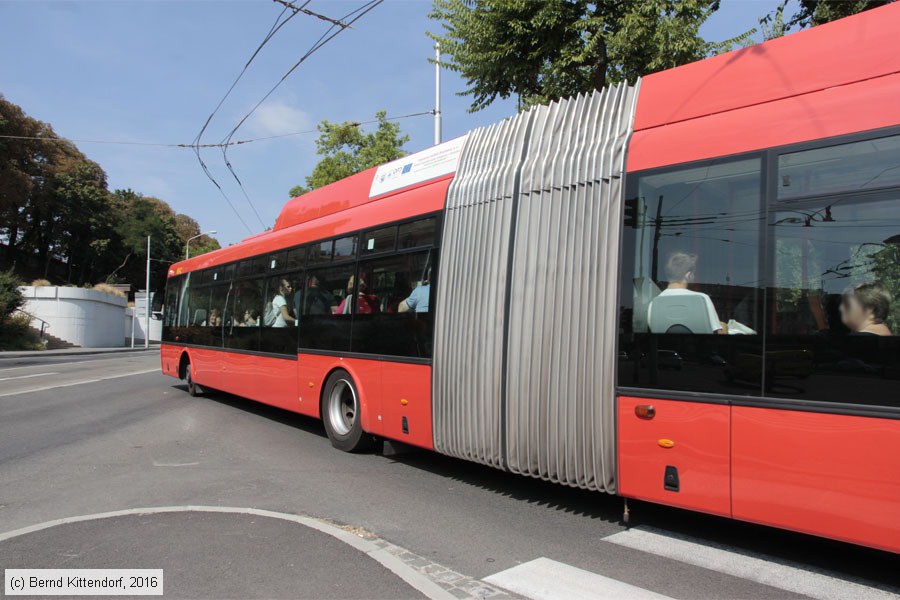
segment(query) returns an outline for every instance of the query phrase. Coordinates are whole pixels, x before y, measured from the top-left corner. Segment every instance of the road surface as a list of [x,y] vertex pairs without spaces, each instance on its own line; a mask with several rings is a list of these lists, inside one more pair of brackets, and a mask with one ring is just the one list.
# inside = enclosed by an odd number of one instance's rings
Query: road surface
[[184,597],[575,598],[900,598],[900,561],[896,556],[826,540],[642,503],[633,503],[630,529],[621,524],[622,500],[520,477],[426,452],[349,455],[331,448],[320,422],[224,394],[189,398],[182,383],[158,373],[158,353],[154,351],[112,355],[0,359],[0,568],[165,568],[165,597]]

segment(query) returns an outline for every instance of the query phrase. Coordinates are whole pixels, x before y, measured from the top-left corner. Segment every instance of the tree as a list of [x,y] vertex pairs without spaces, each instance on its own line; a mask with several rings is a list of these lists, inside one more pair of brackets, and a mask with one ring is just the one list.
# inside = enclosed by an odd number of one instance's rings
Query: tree
[[[186,243],[188,239],[201,234],[201,230],[199,225],[196,220],[185,214],[177,213],[174,218],[174,225],[179,236]],[[197,256],[221,248],[220,243],[214,238],[208,235],[203,235],[191,241],[191,256]]]
[[443,32],[427,34],[440,44],[445,59],[440,64],[461,74],[470,85],[461,95],[472,96],[471,112],[483,109],[498,97],[518,96],[521,104],[527,106],[597,89],[622,81],[633,82],[640,76],[698,60],[746,41],[755,29],[725,42],[707,42],[700,37],[699,28],[719,6],[719,0],[643,0],[639,2],[572,0],[548,0],[538,3],[528,0],[436,0],[429,17],[442,23]]
[[894,0],[799,0],[800,8],[788,22],[788,28],[795,26],[802,28],[819,25],[891,3]]
[[364,134],[359,124],[354,122],[332,123],[326,120],[321,122],[317,127],[320,135],[316,142],[318,155],[324,156],[313,170],[312,175],[305,177],[305,186],[294,186],[289,192],[292,198],[301,195],[372,167],[403,157],[405,153],[401,148],[409,139],[409,135],[401,135],[401,130],[399,125],[388,120],[385,111],[376,112],[377,127],[374,132]]
[[[108,191],[106,174],[100,165],[88,159],[75,145],[56,136],[51,126],[26,115],[23,109],[0,96],[0,133],[15,137],[0,139],[0,268],[13,267],[25,280],[37,277],[81,285],[105,281],[143,282],[147,237],[151,235],[154,266],[152,277],[156,290],[164,282],[167,269],[157,267],[182,259],[186,239],[200,233],[197,221],[177,213],[165,201],[128,190]],[[204,236],[194,242],[193,253],[197,254],[219,248],[216,239]]]
[[84,158],[74,145],[60,141],[48,142],[44,138],[56,138],[51,126],[26,115],[23,110],[0,95],[0,133],[21,138],[0,138],[0,234],[6,237],[7,262],[12,265],[18,260],[20,247],[28,254],[38,253],[41,265],[50,256],[50,248],[56,243],[54,222],[38,232],[33,221],[54,220],[54,207],[57,203],[52,189],[56,175]]
[[18,287],[23,284],[11,270],[7,271],[0,271],[0,329],[11,314],[20,308],[25,303],[25,299]]
[[791,0],[782,0],[773,12],[766,15],[759,20],[766,40],[785,35],[795,28],[802,29],[823,24],[891,3],[895,0],[799,0],[797,12],[785,19],[784,13]]

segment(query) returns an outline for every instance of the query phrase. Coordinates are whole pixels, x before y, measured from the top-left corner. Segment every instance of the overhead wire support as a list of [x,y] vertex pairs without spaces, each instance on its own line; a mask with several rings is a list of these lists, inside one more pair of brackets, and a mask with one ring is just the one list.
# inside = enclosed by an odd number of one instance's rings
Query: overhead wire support
[[345,29],[383,2],[383,0],[371,0],[360,7],[352,11],[339,20],[340,22],[352,16],[353,18],[346,26],[332,33],[336,25],[332,25],[300,58],[252,108],[238,123],[222,141],[224,145],[229,145],[233,137],[238,130],[246,121],[276,90],[295,70],[317,51],[338,35]]
[[[64,143],[77,143],[123,145],[188,149],[203,148],[221,148],[226,144],[220,143],[208,143],[204,144],[186,143],[173,143],[138,141],[122,140],[109,140],[78,138],[72,138],[57,136],[27,136],[0,134],[0,139],[25,140]],[[310,134],[317,133],[317,128],[308,130],[230,141],[227,145],[234,146]],[[433,115],[433,110],[385,117],[386,121],[394,121],[426,115]],[[349,121],[353,126],[361,126],[376,123],[379,119],[371,119],[360,121]]]
[[[382,2],[384,0],[371,0],[358,8],[348,13],[341,19],[324,19],[332,24],[310,47],[300,58],[251,109],[237,124],[222,141],[222,157],[227,169],[232,175],[248,203],[262,222],[254,205],[229,159],[227,154],[233,137],[239,129],[246,121],[275,91],[295,70],[317,51]],[[309,14],[305,7],[310,3],[307,1],[303,6],[299,7],[289,3],[283,4],[286,9],[294,10],[293,16],[301,12]],[[352,17],[348,23],[344,21]]]
[[[200,149],[207,147],[220,147],[220,144],[210,145],[201,144],[202,137],[212,120],[262,49],[284,25],[288,23],[299,12],[295,11],[282,20],[289,8],[285,7],[279,14],[264,38],[251,55],[238,75],[207,118],[191,145],[204,173],[216,187],[241,222],[247,228],[248,232],[253,233],[251,229],[240,215],[234,205],[221,186],[212,174],[201,157]],[[248,195],[244,191],[244,196],[263,228],[265,228],[265,224],[259,214]],[[226,159],[226,165],[233,174],[233,170]],[[312,0],[307,0],[302,7],[303,9]]]
[[294,14],[301,13],[323,20],[343,29],[349,27],[349,24],[344,23],[340,20],[331,18],[308,9],[305,7],[309,4],[309,0],[299,7],[286,0],[272,0],[275,2],[283,6],[287,9],[294,11]]

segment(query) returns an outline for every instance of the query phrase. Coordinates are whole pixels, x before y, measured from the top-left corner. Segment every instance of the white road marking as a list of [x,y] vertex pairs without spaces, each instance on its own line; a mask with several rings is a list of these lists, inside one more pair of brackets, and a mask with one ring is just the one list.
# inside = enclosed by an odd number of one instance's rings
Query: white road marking
[[99,378],[89,379],[54,385],[37,388],[28,389],[12,392],[0,394],[0,398],[4,397],[36,392],[46,391],[66,387],[90,383],[94,383],[108,380],[156,372],[161,374],[161,368],[157,368],[115,375]]
[[559,600],[576,598],[586,600],[670,600],[668,596],[663,595],[563,563],[542,557],[497,573],[485,578],[485,582],[501,587],[533,600]]
[[649,527],[637,527],[605,537],[603,541],[631,548],[784,590],[801,594],[821,600],[897,600],[898,596],[889,591],[873,587],[862,580],[858,583],[795,562],[787,561],[765,554],[741,551],[686,536],[677,536]]
[[55,375],[60,374],[57,372],[49,372],[45,373],[40,373],[27,375],[6,377],[4,378],[0,378],[0,381],[6,381],[10,380],[31,378],[51,375]]
[[201,464],[198,462],[176,463],[168,463],[153,461],[153,467],[182,467],[195,466]]
[[310,517],[259,509],[212,506],[200,506],[186,505],[128,509],[62,518],[49,521],[0,534],[0,542],[23,535],[61,525],[122,516],[187,512],[201,512],[254,515],[291,521],[316,530],[331,536],[367,555],[373,559],[431,600],[457,600],[455,596],[392,554],[372,540],[362,538],[333,524]]

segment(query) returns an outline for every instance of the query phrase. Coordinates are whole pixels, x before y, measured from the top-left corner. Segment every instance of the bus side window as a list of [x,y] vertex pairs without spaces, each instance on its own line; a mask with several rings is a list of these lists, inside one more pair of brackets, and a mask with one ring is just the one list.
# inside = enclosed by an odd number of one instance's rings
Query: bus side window
[[355,263],[345,265],[313,269],[308,270],[302,284],[299,320],[299,350],[305,349],[344,351],[350,351],[350,334],[353,305],[353,291],[355,279]]
[[373,354],[427,358],[431,356],[433,270],[431,266],[436,260],[435,251],[429,250],[374,259],[360,264],[360,274],[368,284],[367,295],[376,306],[367,314],[360,313],[354,316],[352,351]]
[[900,239],[900,192],[833,197],[825,201],[815,199],[779,203],[770,218],[772,254],[769,300],[769,332],[766,350],[766,395],[814,400],[900,406]]
[[619,382],[620,386],[738,395],[759,395],[762,376],[762,338],[764,285],[760,251],[765,215],[761,158],[750,158],[708,161],[704,164],[669,168],[628,176],[624,216],[621,294],[620,299],[622,322],[619,349]]
[[295,354],[297,349],[297,326],[299,322],[296,307],[299,302],[298,296],[301,283],[300,275],[295,273],[270,277],[267,281],[265,299],[260,318],[261,330],[260,351],[282,354]]

